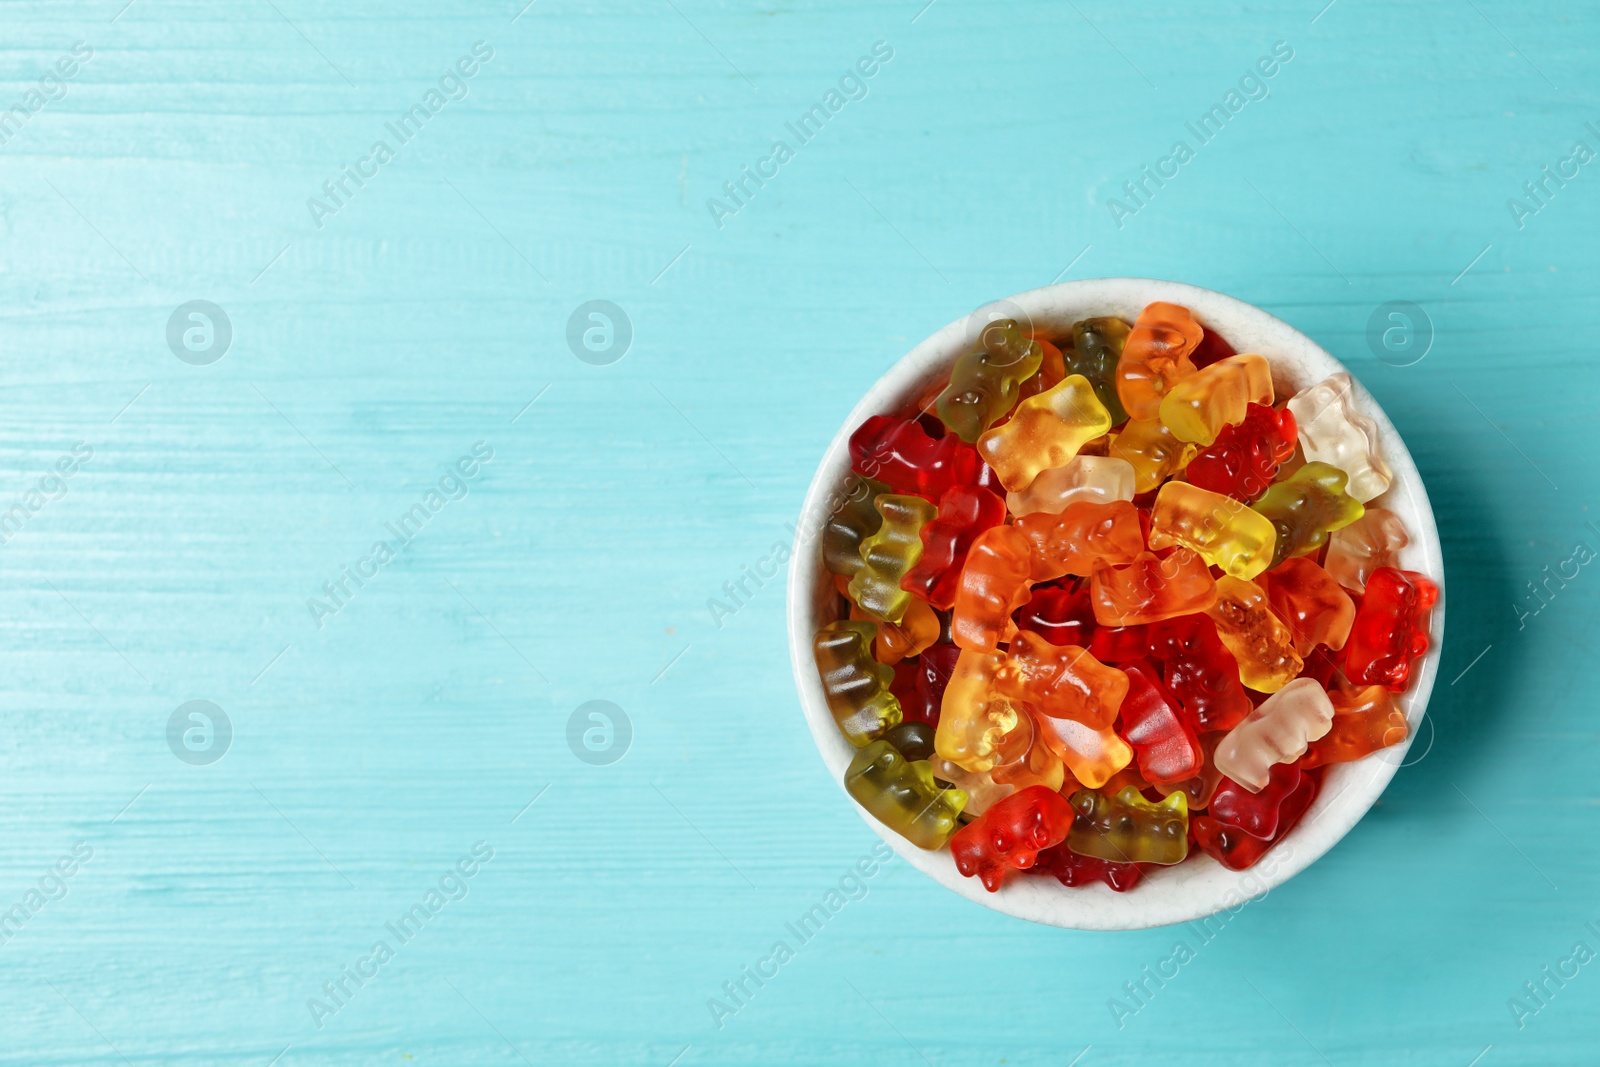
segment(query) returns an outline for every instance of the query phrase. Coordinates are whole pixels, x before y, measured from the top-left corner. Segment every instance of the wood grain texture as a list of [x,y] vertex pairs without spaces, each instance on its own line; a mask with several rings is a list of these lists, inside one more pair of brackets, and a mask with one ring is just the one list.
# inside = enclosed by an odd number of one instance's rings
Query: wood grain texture
[[[1596,549],[1593,328],[1600,163],[1589,163],[1519,229],[1505,203],[1600,125],[1593,12],[1576,3],[1221,3],[723,2],[344,4],[10,1],[0,13],[0,106],[19,99],[78,40],[94,55],[0,150],[0,511],[81,441],[94,455],[0,550],[0,910],[20,901],[77,841],[94,854],[0,949],[0,1062],[19,1064],[1052,1064],[1591,1063],[1600,981],[1585,968],[1518,1025],[1506,1002],[1600,921],[1593,662],[1599,577],[1586,568],[1534,616],[1527,587],[1585,543]],[[719,1029],[706,1007],[867,851],[874,839],[823,772],[798,713],[785,652],[781,576],[718,626],[706,602],[783,540],[822,447],[865,386],[916,340],[984,301],[1055,280],[1065,276],[1165,276],[1229,292],[1284,317],[1350,365],[1405,434],[1439,510],[1452,612],[1430,743],[1347,840],[1303,875],[1237,915],[1120,1027],[1107,1002],[1172,953],[1175,930],[1109,936],[1036,928],[972,907],[892,863]],[[495,57],[319,229],[305,205],[479,40]],[[480,440],[494,459],[322,627],[306,606]],[[881,40],[894,57],[720,229],[705,205]],[[1295,57],[1120,228],[1107,204],[1281,40]],[[626,359],[592,367],[567,349],[568,315],[592,298],[621,304],[635,331]],[[191,367],[166,348],[167,317],[197,297],[225,308],[235,339],[221,362]],[[1421,303],[1436,335],[1421,363],[1391,367],[1367,343],[1368,316],[1390,299]],[[191,767],[167,748],[168,716],[192,698],[223,706],[235,733],[221,762]],[[567,718],[591,698],[625,708],[634,738],[620,763],[590,767],[567,748]],[[495,854],[410,942],[385,931],[480,840]],[[385,938],[395,955],[319,1027],[306,1003]]]

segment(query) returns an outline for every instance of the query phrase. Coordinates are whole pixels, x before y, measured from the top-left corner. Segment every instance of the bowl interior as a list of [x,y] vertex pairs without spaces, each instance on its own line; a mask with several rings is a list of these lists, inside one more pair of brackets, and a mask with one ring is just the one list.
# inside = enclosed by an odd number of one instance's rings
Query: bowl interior
[[[1383,451],[1395,474],[1391,489],[1368,505],[1388,508],[1403,521],[1412,541],[1400,554],[1400,567],[1424,573],[1440,585],[1429,652],[1414,665],[1411,688],[1399,699],[1412,729],[1408,741],[1355,762],[1328,766],[1318,798],[1296,829],[1249,871],[1231,872],[1206,855],[1150,872],[1133,891],[1119,894],[1098,883],[1072,890],[1047,877],[1013,876],[997,894],[958,874],[948,852],[921,851],[858,808],[863,818],[904,859],[947,888],[998,911],[1035,922],[1081,929],[1135,929],[1188,921],[1230,908],[1287,880],[1321,856],[1365,814],[1402,762],[1420,725],[1438,668],[1445,610],[1442,555],[1433,513],[1414,461],[1386,415],[1357,381],[1356,405],[1377,423]],[[950,324],[916,346],[869,389],[829,445],[808,492],[798,525],[788,587],[788,622],[792,664],[804,713],[829,773],[843,791],[842,777],[856,749],[840,734],[827,707],[810,645],[817,628],[834,619],[831,577],[821,562],[821,533],[850,465],[847,437],[868,416],[902,410],[947,372],[957,356],[971,347],[984,322],[1008,316],[1043,327],[1064,328],[1086,317],[1113,315],[1132,322],[1145,305],[1157,299],[1185,305],[1206,328],[1217,332],[1240,352],[1257,352],[1269,360],[1278,400],[1345,368],[1308,337],[1262,310],[1225,295],[1181,283],[1130,278],[1071,281],[1029,291],[992,304]]]

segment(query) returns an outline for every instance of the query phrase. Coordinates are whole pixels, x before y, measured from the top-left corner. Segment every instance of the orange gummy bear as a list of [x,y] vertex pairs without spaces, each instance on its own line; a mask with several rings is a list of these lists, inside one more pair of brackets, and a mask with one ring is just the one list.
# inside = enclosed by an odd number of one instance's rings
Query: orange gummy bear
[[1110,726],[1100,730],[1093,729],[1073,719],[1041,717],[1036,722],[1036,726],[1042,733],[1046,744],[1061,757],[1072,776],[1085,787],[1096,790],[1133,761],[1134,751]]
[[1271,610],[1289,627],[1296,652],[1304,658],[1318,643],[1336,651],[1342,649],[1349,636],[1356,611],[1354,601],[1325,570],[1308,557],[1298,556],[1286,559],[1276,567],[1256,576],[1253,581],[1265,591]]
[[1384,685],[1372,685],[1355,692],[1332,691],[1328,694],[1334,710],[1331,728],[1320,740],[1311,743],[1300,765],[1307,769],[1333,763],[1354,761],[1378,750],[1403,742],[1410,732],[1405,714],[1395,705],[1393,693]]
[[1037,633],[1022,630],[1011,641],[1006,661],[995,675],[995,687],[1000,693],[1026,703],[1046,717],[1074,719],[1097,731],[1111,726],[1129,688],[1128,677],[1123,671],[1103,664],[1086,650],[1074,645],[1057,646]]
[[985,530],[972,544],[960,577],[951,623],[952,641],[962,649],[992,651],[1016,631],[1010,615],[1030,598],[1031,546],[1029,540],[1011,526],[1001,525]]
[[1164,558],[1146,550],[1125,566],[1114,566],[1103,561],[1095,565],[1091,580],[1091,596],[1096,623],[1108,627],[1140,625],[1206,610],[1216,602],[1216,583],[1202,559],[1188,548],[1176,547]]
[[1031,547],[1031,581],[1039,582],[1067,575],[1090,576],[1098,560],[1118,565],[1131,563],[1146,546],[1136,506],[1127,501],[1099,502],[1080,501],[1068,505],[1061,513],[1037,512],[1016,518],[1013,528],[1025,536]]
[[1201,341],[1204,331],[1187,308],[1172,303],[1154,302],[1144,308],[1127,337],[1116,370],[1116,390],[1124,409],[1133,420],[1153,420],[1158,418],[1161,401],[1176,383],[1197,371],[1189,356]]

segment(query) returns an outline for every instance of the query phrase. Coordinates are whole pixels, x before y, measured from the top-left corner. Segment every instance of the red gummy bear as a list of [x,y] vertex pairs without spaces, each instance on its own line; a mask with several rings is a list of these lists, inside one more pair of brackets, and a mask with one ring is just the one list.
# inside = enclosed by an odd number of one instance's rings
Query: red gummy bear
[[1421,573],[1380,566],[1369,576],[1364,594],[1343,653],[1343,674],[1355,685],[1381,684],[1396,692],[1403,692],[1408,686],[1411,661],[1429,648],[1429,622],[1431,610],[1438,599],[1438,587]]
[[918,495],[936,504],[952,486],[975,484],[979,479],[984,465],[975,447],[952,434],[934,440],[916,420],[879,415],[868,418],[851,436],[849,446],[854,471],[887,484],[893,493]]
[[1194,485],[1246,502],[1256,499],[1271,485],[1278,468],[1294,454],[1297,438],[1297,427],[1293,414],[1286,409],[1281,411],[1262,405],[1250,403],[1244,421],[1224,428],[1212,444],[1197,454],[1185,470],[1185,477]]
[[1019,630],[1035,632],[1056,646],[1073,645],[1087,648],[1096,629],[1088,586],[1085,582],[1076,590],[1052,583],[1033,587],[1031,600],[1018,611],[1017,623]]
[[1284,799],[1278,813],[1278,825],[1270,839],[1258,838],[1211,816],[1197,816],[1190,820],[1191,833],[1197,845],[1224,866],[1235,871],[1251,868],[1275,844],[1290,833],[1316,797],[1317,779],[1314,774],[1302,772],[1299,786]]
[[1201,772],[1204,756],[1197,737],[1180,712],[1179,702],[1162,682],[1149,661],[1137,661],[1121,666],[1129,681],[1129,690],[1121,705],[1118,720],[1118,732],[1134,750],[1141,776],[1152,785],[1170,784],[1195,777]]
[[949,842],[958,871],[965,877],[978,876],[988,891],[997,892],[1008,870],[1031,868],[1040,850],[1062,843],[1075,819],[1074,809],[1061,794],[1043,785],[1033,785],[1023,789],[993,805],[980,817],[957,832]]
[[1268,784],[1258,793],[1251,793],[1241,785],[1224,776],[1209,804],[1208,815],[1218,821],[1260,839],[1269,840],[1274,837],[1282,817],[1282,810],[1287,800],[1299,788],[1304,773],[1297,764],[1279,764],[1271,767]]
[[1202,613],[1162,621],[1150,626],[1148,636],[1149,653],[1164,668],[1164,681],[1180,702],[1196,732],[1231,730],[1248,716],[1253,706],[1240,680],[1236,658],[1223,644],[1211,619]]
[[924,722],[937,727],[945,690],[948,685],[961,651],[956,645],[947,642],[933,645],[926,649],[916,658],[915,699],[910,702],[902,701],[902,722]]
[[914,594],[937,608],[948,610],[954,606],[962,568],[971,545],[979,533],[1004,522],[1006,510],[1004,501],[994,493],[974,485],[956,485],[945,491],[939,499],[937,516],[921,528],[920,535],[924,546],[920,559],[901,579],[900,588]]
[[1125,892],[1136,886],[1144,875],[1146,865],[1135,863],[1117,863],[1074,853],[1063,844],[1040,852],[1033,870],[1041,874],[1055,876],[1065,887],[1078,888],[1098,880],[1116,892]]

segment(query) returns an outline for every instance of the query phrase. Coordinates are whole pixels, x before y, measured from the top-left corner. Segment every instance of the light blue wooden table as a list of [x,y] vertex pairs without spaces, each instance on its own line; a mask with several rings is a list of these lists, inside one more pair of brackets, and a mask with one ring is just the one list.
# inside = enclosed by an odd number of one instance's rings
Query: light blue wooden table
[[[1051,1064],[1592,1064],[1600,971],[1572,958],[1600,948],[1596,591],[1594,522],[1600,117],[1595,11],[1576,2],[1006,3],[633,2],[310,3],[306,0],[6,2],[1,10],[0,273],[0,594],[6,606],[0,654],[0,1061],[16,1064]],[[865,386],[920,337],[989,299],[1061,279],[1130,274],[1189,280],[1262,305],[1325,344],[1379,397],[1417,455],[1445,532],[1451,619],[1432,725],[1376,810],[1323,861],[1237,916],[1165,984],[1151,982],[1181,931],[1104,935],[1035,928],[969,905],[892,861],[803,946],[785,927],[841,881],[876,840],[824,773],[800,717],[785,653],[782,575],[746,587],[731,615],[707,607],[783,543],[820,450]],[[781,939],[795,955],[720,1020],[708,1006]],[[1368,343],[1388,301],[1419,304],[1415,342]]]

